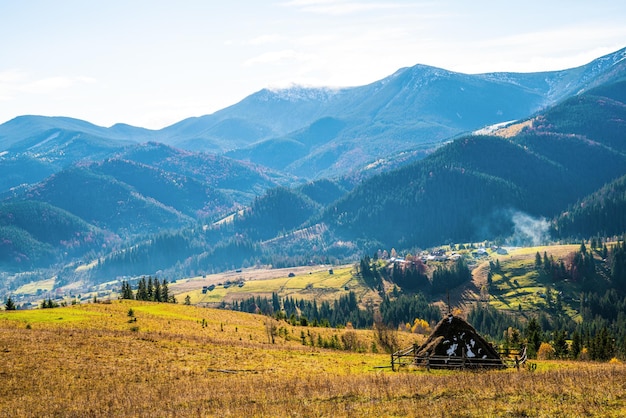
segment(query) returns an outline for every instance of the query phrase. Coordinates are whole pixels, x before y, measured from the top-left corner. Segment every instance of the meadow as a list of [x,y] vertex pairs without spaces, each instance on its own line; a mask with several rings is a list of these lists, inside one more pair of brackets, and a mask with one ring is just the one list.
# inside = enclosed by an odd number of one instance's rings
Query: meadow
[[[0,416],[34,417],[59,416],[79,417],[130,416],[138,417],[237,416],[515,416],[624,416],[626,412],[626,366],[618,363],[538,362],[536,370],[473,372],[409,370],[395,372],[378,366],[389,365],[389,354],[325,349],[301,344],[300,333],[318,333],[325,338],[353,333],[368,346],[373,342],[373,331],[361,330],[293,327],[283,322],[275,324],[281,330],[273,345],[268,337],[268,318],[256,315],[188,306],[131,301],[114,301],[110,303],[91,303],[60,308],[0,313]],[[401,344],[409,344],[418,336],[400,332]]]
[[[359,299],[379,301],[380,296],[353,275],[353,265],[333,267],[331,274],[329,267],[302,267],[287,269],[246,269],[240,272],[230,272],[186,279],[171,284],[170,288],[180,302],[188,296],[192,305],[209,306],[217,306],[219,303],[256,296],[271,298],[273,293],[277,293],[281,298],[290,297],[296,299],[310,300],[315,299],[319,302],[325,300],[331,301],[335,300],[351,291],[356,293]],[[213,290],[202,293],[202,286],[215,285]],[[228,282],[235,283],[227,287],[223,285]],[[240,281],[244,283],[242,287],[236,285]]]
[[561,282],[555,283],[552,278],[542,277],[535,268],[535,256],[538,251],[541,256],[545,253],[556,261],[564,260],[572,253],[579,249],[580,245],[561,245],[557,246],[547,246],[520,248],[513,250],[507,255],[492,255],[494,261],[498,260],[501,266],[501,271],[493,273],[493,285],[490,291],[490,304],[499,310],[514,312],[520,310],[526,312],[546,311],[547,307],[545,296],[546,289],[550,288],[553,292],[561,292],[563,304],[563,310],[566,314],[574,319],[578,319],[577,312],[579,305],[578,299],[580,294],[580,288],[573,283]]

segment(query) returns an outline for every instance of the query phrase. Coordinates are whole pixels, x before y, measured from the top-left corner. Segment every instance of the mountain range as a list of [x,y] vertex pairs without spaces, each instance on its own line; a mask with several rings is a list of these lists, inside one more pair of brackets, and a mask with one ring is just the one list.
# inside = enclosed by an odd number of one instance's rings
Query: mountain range
[[[626,174],[626,48],[577,68],[543,73],[495,73],[468,75],[420,65],[403,69],[371,85],[341,89],[303,88],[258,91],[239,103],[208,116],[187,119],[158,131],[118,124],[106,129],[72,118],[23,116],[0,125],[0,266],[3,271],[1,288],[10,289],[23,281],[24,272],[73,280],[102,281],[122,275],[163,273],[178,276],[260,263],[276,265],[343,260],[381,248],[409,249],[470,240],[506,239],[515,232],[515,213],[552,221],[554,238],[622,233],[618,208],[612,218],[600,222],[592,213],[602,212],[608,200],[623,208],[623,178]],[[95,268],[76,270],[75,264],[96,262]]]
[[388,77],[365,86],[337,89],[296,87],[280,90],[262,90],[229,107],[210,115],[186,119],[157,131],[120,124],[105,129],[76,119],[22,116],[0,125],[0,152],[7,152],[11,155],[34,155],[52,159],[60,164],[71,162],[72,158],[99,157],[112,147],[120,147],[131,142],[139,143],[154,141],[185,150],[217,153],[263,165],[309,179],[342,175],[400,151],[432,149],[456,135],[498,123],[520,119],[570,96],[597,86],[622,74],[626,65],[626,48],[582,66],[567,70],[535,73],[493,73],[470,75],[422,65],[401,69]]

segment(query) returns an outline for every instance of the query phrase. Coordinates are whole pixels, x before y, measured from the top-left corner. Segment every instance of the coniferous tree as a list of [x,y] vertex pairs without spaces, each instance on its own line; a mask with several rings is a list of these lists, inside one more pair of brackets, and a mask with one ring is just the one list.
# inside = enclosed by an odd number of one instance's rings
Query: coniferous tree
[[161,292],[162,298],[164,302],[170,302],[170,297],[169,292],[168,283],[166,279],[163,279],[161,286]]
[[590,356],[592,360],[606,361],[612,358],[615,348],[613,339],[607,327],[603,326],[590,341],[589,348]]
[[5,310],[9,311],[14,310],[18,309],[17,308],[14,302],[11,297],[12,296],[8,296],[8,297],[5,304]]
[[143,300],[152,301],[154,300],[154,286],[153,281],[151,276],[149,276],[148,279],[146,289],[146,299]]
[[122,284],[121,292],[122,296],[122,299],[134,299],[134,297],[132,289],[128,281],[123,281]]
[[542,259],[540,254],[537,250],[535,257],[535,268],[536,270],[540,270],[542,265]]
[[564,330],[560,331],[556,330],[554,332],[554,342],[553,347],[555,351],[555,356],[558,358],[566,358],[568,355],[568,345],[566,340],[567,336],[567,332]]
[[528,345],[527,344],[528,352],[529,356],[534,357],[539,349],[539,347],[542,341],[542,330],[541,326],[537,320],[533,316],[529,321],[525,330],[525,335]]
[[162,296],[162,291],[160,282],[155,278],[154,283],[154,291],[153,300],[157,302],[161,302],[163,301]]
[[277,293],[273,292],[272,295],[272,307],[274,312],[279,312],[281,309],[280,301]]
[[577,359],[579,355],[582,350],[582,338],[580,333],[579,333],[577,329],[573,334],[572,337],[572,341],[571,345],[570,354],[571,358],[576,359]]
[[148,300],[147,286],[146,282],[145,277],[141,277],[138,283],[138,286],[136,295],[136,299],[139,300]]
[[549,274],[551,270],[551,266],[552,266],[547,254],[548,253],[544,251],[543,258],[543,262],[544,272],[547,274]]

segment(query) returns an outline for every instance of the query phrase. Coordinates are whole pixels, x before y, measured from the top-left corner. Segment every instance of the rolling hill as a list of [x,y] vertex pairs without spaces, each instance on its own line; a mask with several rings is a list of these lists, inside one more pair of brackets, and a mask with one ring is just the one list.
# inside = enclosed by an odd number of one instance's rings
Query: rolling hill
[[69,212],[48,204],[31,200],[0,204],[0,227],[2,239],[0,246],[0,264],[5,271],[22,270],[47,266],[70,261],[76,257],[80,257],[91,251],[99,251],[104,247],[113,248],[121,242],[116,236],[101,229],[95,227]]
[[626,229],[626,175],[607,184],[597,191],[585,197],[574,204],[570,205],[555,221],[554,225],[555,235],[562,236],[590,237],[595,235],[600,236],[613,236],[623,234]]

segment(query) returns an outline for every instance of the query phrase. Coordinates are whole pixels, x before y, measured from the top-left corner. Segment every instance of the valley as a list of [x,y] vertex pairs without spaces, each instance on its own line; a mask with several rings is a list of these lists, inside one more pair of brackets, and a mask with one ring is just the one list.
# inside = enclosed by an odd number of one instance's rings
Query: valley
[[[19,117],[0,126],[0,318],[0,357],[3,361],[0,415],[12,410],[23,416],[69,415],[236,415],[244,408],[256,416],[297,415],[412,415],[415,410],[473,416],[486,411],[495,416],[548,414],[618,416],[624,411],[623,388],[610,383],[623,378],[626,355],[626,244],[626,50],[622,49],[581,67],[550,73],[465,75],[422,65],[403,69],[372,85],[337,90],[296,88],[255,93],[235,105],[211,115],[187,119],[157,132],[118,124],[106,129],[72,118]],[[525,346],[533,367],[514,372],[454,373],[414,370],[394,374],[388,369],[390,352],[422,342],[448,312],[467,320],[481,336],[505,351]]]
[[303,0],[272,2],[113,2],[38,2],[34,8],[17,1],[0,8],[0,32],[5,35],[0,60],[0,417],[626,417],[626,25],[626,2],[508,3],[345,0]]

